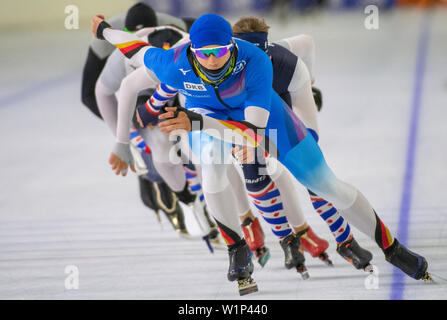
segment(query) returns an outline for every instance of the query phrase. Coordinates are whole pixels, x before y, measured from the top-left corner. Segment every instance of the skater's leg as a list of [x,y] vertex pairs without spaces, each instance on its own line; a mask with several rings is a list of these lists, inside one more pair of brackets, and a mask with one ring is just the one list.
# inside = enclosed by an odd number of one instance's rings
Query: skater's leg
[[189,136],[192,156],[201,161],[202,185],[203,191],[207,205],[217,224],[220,230],[222,235],[228,246],[235,245],[242,241],[245,243],[239,223],[238,214],[239,210],[237,198],[232,185],[227,174],[229,168],[233,166],[231,158],[231,144],[224,143],[205,134],[197,133],[193,133]]
[[335,239],[338,244],[342,243],[349,239],[353,235],[349,223],[343,217],[337,209],[333,204],[318,196],[314,193],[308,189],[310,195],[310,199],[315,210],[320,216],[327,224],[331,231]]
[[227,176],[227,168],[233,164],[208,164],[202,163],[202,173],[203,189],[206,201],[214,217],[222,235],[228,247],[229,261],[229,267],[227,277],[229,281],[233,281],[238,280],[239,293],[242,295],[257,291],[257,285],[251,277],[254,269],[251,252],[243,237],[238,219],[236,197]]
[[281,195],[276,185],[266,173],[266,168],[258,163],[253,164],[243,164],[242,169],[244,174],[246,189],[247,187],[248,194],[254,206],[270,226],[273,233],[280,239],[282,239],[292,233],[292,229],[284,211],[284,206]]
[[253,251],[260,265],[264,267],[270,257],[270,253],[264,242],[265,235],[258,219],[255,217],[250,209],[246,190],[240,174],[238,173],[239,165],[235,164],[228,167],[227,172],[227,176],[237,198],[237,202],[239,217],[246,242],[252,252]]
[[186,164],[182,166],[185,173],[186,180],[189,186],[190,190],[196,194],[200,201],[201,205],[205,208],[206,208],[206,204],[203,193],[201,181],[197,171],[195,165],[191,164]]
[[295,178],[289,173],[285,167],[276,160],[270,157],[266,157],[266,168],[269,175],[276,185],[280,193],[283,200],[284,211],[286,216],[294,231],[297,232],[307,229],[308,225],[305,219],[303,211],[301,207],[294,183]]
[[296,180],[286,168],[278,161],[270,157],[269,156],[266,160],[268,172],[278,188],[284,201],[284,210],[289,221],[293,228],[293,230],[303,249],[311,254],[313,258],[318,258],[328,265],[333,265],[326,251],[330,244],[324,239],[318,237],[305,220],[302,209],[300,205],[296,189]]
[[[337,243],[341,243],[349,239],[352,234],[348,221],[343,218],[335,206],[321,197],[309,191],[310,193],[310,197],[313,207],[320,216],[327,224],[333,235]],[[295,195],[294,188],[292,181],[294,178],[288,170],[280,163],[275,159],[268,157],[267,162],[269,168],[277,168],[272,176],[275,181],[279,180],[278,186],[286,199],[286,205],[291,198],[291,210],[287,211],[291,213],[288,215],[289,220],[294,226],[298,225],[294,218],[302,216],[302,213],[294,213],[301,209],[298,201],[298,197]],[[305,229],[305,227],[300,230],[295,229],[296,233]],[[315,132],[311,134],[315,137],[316,133]],[[271,171],[274,169],[268,169]]]
[[[339,207],[341,212],[353,225],[376,241],[379,247],[384,251],[387,262],[388,261],[414,279],[429,279],[430,275],[426,272],[428,264],[425,258],[409,250],[393,238],[389,230],[376,213],[368,201],[360,191],[338,179],[329,168],[326,163],[320,149],[311,135],[309,135],[290,151],[286,156],[285,163],[296,177],[311,190],[329,200]],[[351,245],[356,246],[355,241]],[[292,164],[292,157],[295,159]]]
[[227,177],[226,172],[228,165],[224,164],[217,165],[215,164],[212,165],[202,164],[203,190],[206,202],[216,222],[227,245],[235,244],[243,238],[238,218],[238,209],[236,203],[237,200],[231,185]]
[[[312,135],[308,134],[304,139],[287,154],[284,163],[299,181],[315,194],[333,203],[340,211],[345,218],[361,231],[376,241],[376,232],[382,225],[386,228],[380,221],[369,203],[356,188],[338,179],[326,164],[324,157],[321,151]],[[380,240],[378,244],[382,249],[386,249],[392,243]],[[385,233],[389,234],[388,228]]]
[[[288,269],[295,267],[298,272],[302,275],[303,279],[307,279],[309,276],[306,268],[304,264],[305,258],[303,254],[303,250],[300,246],[300,239],[296,237],[284,211],[284,206],[283,197],[274,181],[270,177],[264,164],[265,160],[262,155],[258,155],[257,160],[251,164],[243,164],[242,168],[249,197],[252,199],[253,204],[264,219],[271,227],[272,232],[280,239],[280,243],[285,255],[285,267]],[[296,219],[298,226],[302,226],[305,222],[301,215],[302,220]]]
[[246,192],[245,185],[240,174],[239,174],[237,166],[240,166],[234,162],[233,165],[228,166],[227,172],[227,176],[234,191],[237,200],[238,214],[242,223],[247,217],[254,218],[253,214],[251,212],[249,203]]
[[163,179],[174,192],[180,192],[185,189],[186,181],[185,174],[180,159],[174,159],[174,164],[170,158],[176,155],[173,145],[168,136],[162,132],[157,128],[151,129],[145,128],[140,130],[140,133],[152,151],[154,165],[157,170]]
[[201,177],[197,168],[197,167],[201,170],[200,166],[189,163],[183,166],[185,173],[186,179],[190,190],[196,195],[196,199],[194,203],[193,213],[202,231],[203,237],[205,241],[210,240],[217,243],[218,241],[218,231],[216,225],[212,219],[209,215],[208,210],[202,188]]
[[202,209],[203,208],[204,217],[207,221],[208,227],[211,228],[215,228],[215,224],[211,219],[208,213],[208,210],[203,192],[202,185],[201,169],[200,165],[195,165],[191,163],[183,164],[184,173],[185,171],[185,176],[191,192],[195,194],[198,200],[197,200]]

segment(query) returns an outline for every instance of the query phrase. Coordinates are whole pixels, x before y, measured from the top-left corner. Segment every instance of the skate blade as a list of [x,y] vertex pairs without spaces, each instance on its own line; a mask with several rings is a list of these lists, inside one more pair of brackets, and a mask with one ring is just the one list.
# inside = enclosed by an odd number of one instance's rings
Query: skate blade
[[267,263],[271,256],[269,250],[265,251],[264,255],[258,259],[258,261],[262,268],[263,267],[264,267],[266,263]]
[[187,232],[189,231],[183,230],[177,230],[178,235],[182,238],[185,239],[192,239],[191,235]]
[[217,238],[218,239],[210,239],[210,242],[215,250],[226,250],[229,248],[224,243]]
[[212,254],[214,253],[214,249],[210,242],[209,238],[210,237],[206,236],[204,237],[203,238],[203,239],[205,242],[209,250]]
[[330,267],[334,267],[333,263],[329,258],[328,254],[326,252],[322,253],[319,257],[319,259],[323,262],[328,266]]
[[301,272],[301,276],[303,280],[308,280],[310,277],[309,273],[306,271],[302,273]]
[[374,265],[370,264],[368,264],[363,270],[368,273],[373,273],[374,271]]
[[155,211],[154,212],[157,218],[157,220],[162,231],[163,230],[164,230],[162,221],[160,215],[161,214],[157,211],[159,210]]
[[432,275],[428,272],[426,272],[421,279],[426,283],[436,283],[432,277]]
[[238,288],[240,296],[246,295],[252,293],[258,292],[258,287],[255,281],[250,277],[250,278],[242,280],[238,280]]
[[303,280],[307,280],[311,277],[310,276],[307,269],[303,264],[302,266],[296,267],[297,272],[300,273],[301,276]]
[[[437,274],[426,272],[426,274],[421,278],[425,281],[424,282],[436,284],[447,283],[447,279]],[[434,280],[433,278],[434,276]]]

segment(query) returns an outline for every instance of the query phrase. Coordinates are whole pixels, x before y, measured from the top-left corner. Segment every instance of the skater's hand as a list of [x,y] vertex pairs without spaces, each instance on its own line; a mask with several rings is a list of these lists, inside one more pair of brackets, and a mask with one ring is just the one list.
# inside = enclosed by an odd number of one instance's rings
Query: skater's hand
[[91,20],[91,26],[93,34],[97,39],[97,30],[100,23],[105,19],[103,15],[98,14],[94,16],[93,16]]
[[117,142],[111,154],[109,160],[109,164],[118,176],[121,172],[122,177],[127,175],[128,163],[132,171],[136,172],[133,162],[134,162],[133,158],[130,151],[130,145],[127,143],[123,143]]
[[239,163],[245,163],[243,164],[249,163],[253,163],[255,160],[255,148],[246,146],[239,147],[241,146],[237,146],[232,149],[232,153]]
[[[141,118],[140,113],[140,112],[144,112],[145,107],[137,107],[136,113],[136,117],[137,121],[141,128],[148,128],[151,130],[153,130],[156,126],[156,122],[158,122],[158,117],[154,115],[150,115],[147,111],[147,114],[142,116],[146,119],[153,117],[153,121],[152,122],[148,122],[145,126],[145,124]],[[149,118],[148,116],[149,114]]]
[[191,122],[186,113],[182,111],[178,112],[177,116],[175,116],[175,112],[177,109],[177,107],[165,107],[166,112],[159,115],[159,120],[167,119],[169,120],[160,121],[158,125],[161,131],[171,135],[178,135],[187,132],[191,131]]
[[137,121],[141,128],[144,128],[144,125],[142,121],[138,111],[136,113],[136,117]]

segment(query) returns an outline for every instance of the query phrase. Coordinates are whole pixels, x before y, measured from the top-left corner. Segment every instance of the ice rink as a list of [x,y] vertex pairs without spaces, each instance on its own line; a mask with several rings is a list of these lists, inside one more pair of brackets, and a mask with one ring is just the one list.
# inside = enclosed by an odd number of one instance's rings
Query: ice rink
[[[412,280],[388,264],[374,241],[354,229],[358,242],[374,254],[373,264],[378,268],[379,287],[375,289],[365,288],[366,274],[353,268],[336,253],[333,238],[325,224],[314,212],[302,186],[297,189],[309,223],[319,235],[331,241],[328,251],[335,268],[326,267],[320,260],[305,256],[311,278],[304,282],[295,271],[284,269],[283,254],[277,240],[263,222],[267,245],[273,256],[263,269],[256,263],[253,277],[259,285],[259,293],[239,297],[236,283],[227,282],[228,257],[225,249],[211,254],[201,239],[180,239],[165,218],[161,229],[154,214],[141,204],[136,176],[115,177],[107,162],[114,141],[107,127],[89,112],[80,102],[80,79],[90,37],[89,29],[42,31],[37,27],[29,31],[1,31],[0,86],[0,299],[391,299],[447,299],[447,277],[447,206],[445,202],[447,174],[447,47],[447,10],[429,13],[416,10],[397,10],[380,14],[380,30],[366,30],[363,25],[365,16],[362,11],[336,14],[320,13],[309,16],[297,16],[285,21],[271,15],[266,20],[271,27],[270,41],[306,32],[313,35],[316,45],[315,86],[323,91],[324,104],[320,117],[320,143],[329,164],[339,177],[356,186],[366,195],[390,230],[412,249],[426,257],[436,284]],[[65,289],[65,267],[75,265],[79,271],[79,289]],[[193,234],[197,228],[193,220],[186,221]],[[238,17],[227,17],[234,23]]]

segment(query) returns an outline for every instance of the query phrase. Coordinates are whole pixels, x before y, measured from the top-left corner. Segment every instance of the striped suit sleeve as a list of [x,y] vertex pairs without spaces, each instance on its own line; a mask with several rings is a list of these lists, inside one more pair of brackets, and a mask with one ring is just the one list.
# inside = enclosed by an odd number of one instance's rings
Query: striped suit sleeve
[[158,85],[156,90],[149,100],[146,103],[146,108],[148,112],[154,115],[158,115],[160,112],[162,107],[171,99],[176,95],[178,91],[174,88],[167,85],[163,83],[162,83]]
[[152,48],[149,43],[143,41],[139,38],[133,34],[119,30],[116,30],[111,28],[107,28],[102,31],[103,38],[120,50],[121,53],[131,60],[132,65],[137,68],[144,65],[144,56],[146,52]]
[[[202,114],[202,126],[201,130],[214,137],[224,141],[238,145],[253,147],[260,147],[274,157],[278,157],[279,155],[277,147],[267,134],[265,128],[258,127],[246,121],[220,120],[209,117]],[[195,129],[194,122],[192,126],[193,131]]]

